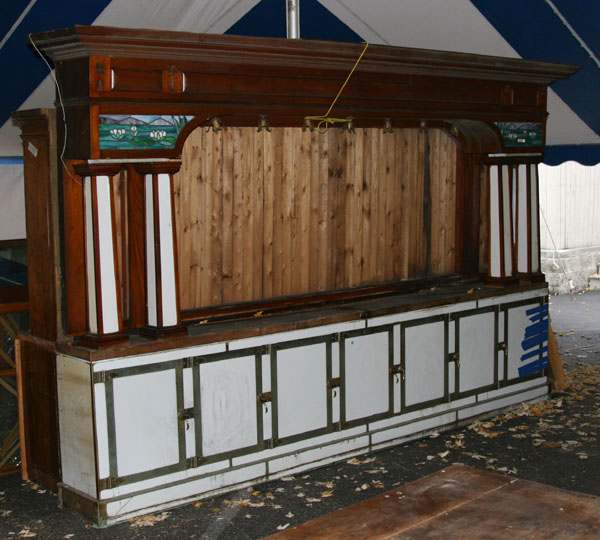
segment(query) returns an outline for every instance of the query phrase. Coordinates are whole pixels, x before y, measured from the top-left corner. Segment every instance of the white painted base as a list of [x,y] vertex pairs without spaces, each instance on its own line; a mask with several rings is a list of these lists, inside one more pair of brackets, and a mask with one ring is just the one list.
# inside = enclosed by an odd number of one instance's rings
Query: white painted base
[[[78,373],[77,365],[85,366],[81,373],[94,372],[94,379],[72,376],[58,387],[78,396],[80,403],[94,402],[95,423],[89,414],[82,419],[68,412],[70,397],[59,395],[61,443],[66,449],[73,429],[89,436],[90,424],[95,425],[95,452],[98,477],[84,485],[73,481],[94,468],[89,458],[84,463],[63,455],[64,490],[84,491],[100,511],[99,525],[108,525],[139,515],[329,464],[349,457],[421,437],[433,429],[448,429],[521,403],[539,400],[548,395],[548,381],[544,374],[524,380],[517,378],[523,337],[528,321],[523,312],[539,303],[545,291],[520,295],[459,304],[371,320],[365,320],[232,342],[98,362],[91,366],[76,358],[61,356],[62,376]],[[506,344],[506,370],[504,352],[497,347]],[[198,455],[199,463],[188,461]]]

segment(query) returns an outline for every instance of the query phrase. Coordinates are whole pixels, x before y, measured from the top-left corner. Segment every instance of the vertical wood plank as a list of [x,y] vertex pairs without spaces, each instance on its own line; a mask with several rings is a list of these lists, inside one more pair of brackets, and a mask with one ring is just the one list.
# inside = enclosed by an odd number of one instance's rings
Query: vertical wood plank
[[244,266],[243,253],[244,255],[244,246],[243,242],[244,232],[244,215],[243,210],[244,202],[243,177],[244,171],[243,154],[245,150],[244,143],[243,133],[241,128],[230,128],[233,133],[233,199],[232,234],[232,281],[231,302],[243,301],[243,290],[242,277]]
[[343,200],[345,188],[343,181],[342,164],[346,158],[342,156],[342,142],[340,141],[339,130],[331,129],[327,131],[328,157],[328,200],[329,232],[328,237],[330,242],[328,268],[328,288],[335,289],[340,287],[343,280],[343,263],[341,259],[343,252]]
[[308,291],[315,291],[322,290],[320,284],[322,280],[321,273],[325,270],[321,265],[323,251],[321,244],[323,240],[323,232],[325,229],[325,224],[322,219],[322,211],[323,205],[326,205],[326,189],[324,199],[322,191],[321,162],[322,158],[321,152],[321,140],[327,138],[315,132],[306,131],[310,137],[310,170],[308,182],[310,186],[310,192],[309,196],[310,202],[309,231],[308,246],[309,250],[308,281]]
[[200,188],[198,224],[199,232],[200,257],[198,262],[200,267],[200,283],[197,285],[200,292],[200,305],[209,305],[212,296],[211,291],[211,286],[212,282],[210,273],[212,265],[212,255],[211,248],[212,244],[210,236],[212,228],[212,210],[213,202],[210,187],[210,180],[212,176],[212,141],[214,134],[211,130],[206,133],[203,133],[201,146],[199,188]]
[[273,277],[274,261],[274,230],[275,208],[276,203],[274,195],[274,184],[276,183],[273,157],[275,133],[274,131],[268,132],[263,130],[262,134],[263,160],[263,183],[264,187],[263,206],[263,246],[262,251],[263,265],[262,282],[263,294],[265,298],[271,298],[275,296],[274,291]]
[[318,179],[317,184],[318,232],[316,241],[318,248],[317,267],[318,275],[316,285],[318,292],[334,288],[331,256],[334,252],[332,244],[335,238],[331,233],[335,232],[334,223],[334,216],[331,215],[332,199],[334,197],[336,184],[333,180],[329,182],[329,168],[330,164],[329,147],[329,134],[314,134],[318,157],[316,166]]
[[371,175],[372,221],[373,224],[370,245],[371,250],[370,259],[370,268],[369,272],[371,281],[376,282],[383,282],[384,260],[384,241],[385,219],[385,212],[383,211],[385,198],[385,185],[382,181],[381,174],[382,163],[380,159],[383,133],[383,129],[372,129],[370,149],[371,157]]
[[430,250],[431,272],[434,274],[439,273],[443,264],[442,257],[444,238],[444,225],[445,217],[443,208],[444,202],[443,181],[442,177],[444,173],[441,166],[442,154],[442,150],[440,146],[440,131],[432,128],[429,132],[429,156],[430,178],[430,186],[431,208],[436,210],[430,212]]
[[283,225],[284,221],[283,210],[283,199],[285,195],[282,186],[284,178],[283,145],[284,129],[278,129],[274,131],[270,162],[273,172],[273,280],[272,289],[273,297],[280,297],[283,293],[283,269],[284,265],[283,242]]
[[227,131],[221,132],[222,144],[222,185],[223,189],[222,198],[222,274],[223,278],[222,283],[222,302],[229,303],[233,301],[233,242],[234,176],[234,151],[233,130],[228,129]]
[[393,270],[393,275],[406,279],[412,276],[410,256],[412,245],[412,238],[417,228],[415,203],[411,194],[414,184],[413,178],[414,174],[411,164],[412,156],[411,149],[415,139],[414,135],[416,130],[403,130],[397,135],[399,151],[396,155],[396,166],[400,173],[400,193],[396,193],[393,220],[393,244],[399,246],[399,252]]
[[358,180],[361,185],[362,201],[362,216],[361,221],[362,233],[359,241],[361,245],[360,260],[359,266],[360,270],[360,283],[365,284],[372,281],[372,277],[370,273],[370,265],[372,261],[372,251],[371,253],[373,227],[372,220],[372,211],[375,209],[371,207],[372,187],[372,179],[371,174],[372,170],[371,143],[371,139],[372,129],[359,129],[362,138],[361,145],[361,150],[362,158],[359,163],[360,169],[360,176]]
[[209,302],[212,306],[223,302],[223,292],[222,288],[223,276],[222,272],[223,268],[223,131],[212,133],[212,147],[211,151],[212,157],[209,181],[209,190],[212,203],[212,215],[210,219],[211,226],[210,235],[211,266],[210,267],[210,297]]
[[240,188],[243,194],[242,199],[242,214],[243,216],[242,227],[238,229],[234,229],[234,234],[242,236],[242,244],[243,264],[241,290],[241,300],[244,301],[253,299],[254,275],[254,216],[253,195],[254,149],[254,139],[255,129],[241,129],[242,147],[242,171],[240,175]]
[[309,280],[311,252],[309,242],[310,242],[311,194],[311,141],[312,135],[310,131],[303,131],[299,128],[294,128],[299,144],[299,154],[295,160],[296,209],[297,223],[296,235],[297,255],[293,274],[295,281],[294,292],[303,294],[309,291]]
[[293,183],[294,173],[294,134],[292,128],[283,128],[282,151],[282,161],[283,165],[282,178],[282,236],[282,295],[287,295],[292,293],[293,253],[293,222],[294,187]]
[[253,299],[263,298],[263,274],[264,248],[263,244],[264,226],[263,222],[264,216],[263,212],[264,204],[264,131],[258,133],[252,129],[253,150],[250,154],[250,170],[251,180],[250,184],[251,190],[249,194],[249,202],[252,208],[252,230],[253,242],[250,255],[252,258],[252,291],[248,298]]
[[383,280],[388,281],[393,280],[395,256],[399,246],[393,244],[394,234],[394,220],[393,222],[394,210],[396,205],[395,196],[397,192],[396,186],[401,180],[399,172],[396,169],[396,152],[399,151],[398,146],[398,138],[397,133],[386,133],[382,135],[382,141],[381,152],[379,158],[382,163],[382,180],[386,196],[382,205],[385,222],[384,221],[382,264],[384,271]]
[[356,235],[356,230],[354,226],[356,208],[355,205],[356,200],[355,189],[355,157],[356,151],[355,147],[356,139],[351,133],[344,132],[343,137],[346,142],[347,153],[346,156],[346,178],[345,176],[346,189],[344,205],[345,206],[344,241],[344,256],[345,276],[343,287],[348,287],[353,283],[355,278],[354,267],[354,251]]

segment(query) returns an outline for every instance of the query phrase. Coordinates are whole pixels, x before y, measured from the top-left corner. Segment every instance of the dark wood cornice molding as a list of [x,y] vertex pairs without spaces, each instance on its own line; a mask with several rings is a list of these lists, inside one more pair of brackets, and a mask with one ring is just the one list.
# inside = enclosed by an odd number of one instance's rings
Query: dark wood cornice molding
[[[131,58],[161,59],[225,64],[238,63],[299,69],[346,69],[351,67],[363,48],[362,44],[319,41],[315,40],[293,40],[225,35],[199,34],[181,32],[118,28],[97,26],[76,26],[71,28],[35,34],[32,38],[37,46],[55,61],[60,61],[91,56],[115,56]],[[377,45],[371,45],[360,65],[360,71],[367,72],[444,76],[549,84],[559,78],[568,77],[579,68],[570,65],[452,52]]]

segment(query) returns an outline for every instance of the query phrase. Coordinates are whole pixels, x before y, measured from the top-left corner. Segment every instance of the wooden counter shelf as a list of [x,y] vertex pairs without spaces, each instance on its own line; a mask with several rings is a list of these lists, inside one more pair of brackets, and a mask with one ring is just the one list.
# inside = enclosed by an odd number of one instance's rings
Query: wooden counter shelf
[[382,297],[361,299],[337,304],[314,308],[298,308],[288,313],[270,314],[267,309],[260,316],[224,321],[208,321],[204,324],[191,322],[187,327],[187,335],[174,338],[149,339],[137,334],[131,334],[128,344],[97,350],[80,346],[75,342],[63,342],[56,345],[57,351],[93,362],[112,358],[130,356],[238,339],[260,336],[357,320],[361,320],[412,311],[425,310],[466,301],[473,301],[529,291],[539,291],[543,294],[547,294],[546,285],[538,283],[517,284],[500,290],[495,287],[486,286],[482,280],[459,280],[422,289],[414,293],[388,294]]

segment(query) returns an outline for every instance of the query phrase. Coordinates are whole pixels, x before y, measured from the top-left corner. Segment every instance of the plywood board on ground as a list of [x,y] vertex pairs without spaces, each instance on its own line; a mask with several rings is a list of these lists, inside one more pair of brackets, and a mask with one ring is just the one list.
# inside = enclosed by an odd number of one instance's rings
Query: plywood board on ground
[[492,540],[509,538],[554,539],[591,539],[600,537],[600,498],[559,489],[461,465],[453,466],[378,496],[270,537],[277,540],[294,539],[393,539],[440,539],[449,540],[463,538]]

